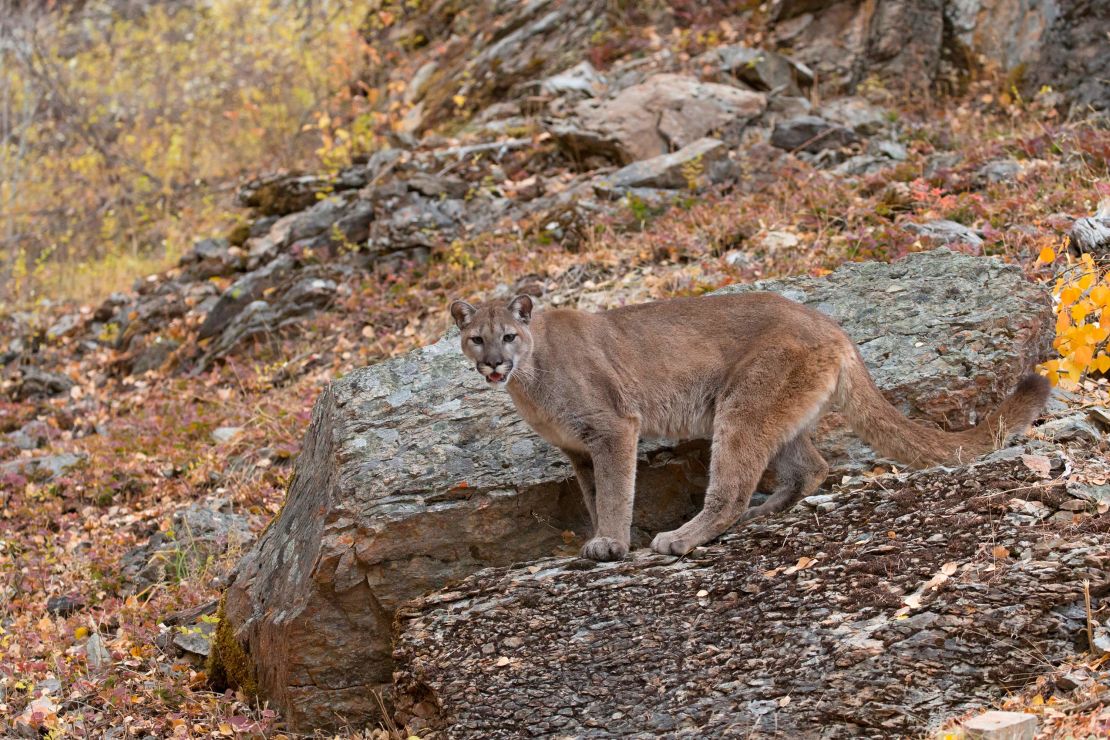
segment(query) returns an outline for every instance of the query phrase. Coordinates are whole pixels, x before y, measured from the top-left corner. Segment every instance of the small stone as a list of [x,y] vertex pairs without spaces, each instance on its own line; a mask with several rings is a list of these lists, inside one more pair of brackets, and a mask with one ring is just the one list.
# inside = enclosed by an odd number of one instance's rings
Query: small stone
[[878,140],[870,142],[869,149],[874,155],[884,157],[898,161],[905,161],[908,157],[908,151],[905,146],[898,142],[887,140]]
[[46,679],[35,684],[37,690],[46,695],[56,694],[60,692],[62,688],[62,683],[57,679]]
[[981,185],[1015,180],[1022,171],[1021,163],[1012,159],[1003,159],[989,162],[981,167],[976,173],[976,182]]
[[1093,680],[1090,674],[1084,670],[1073,670],[1058,677],[1054,680],[1057,688],[1063,691],[1072,691],[1090,684]]
[[1056,442],[1061,442],[1075,440],[1097,443],[1101,441],[1102,436],[1099,430],[1089,422],[1085,414],[1080,413],[1047,422],[1038,429],[1046,438]]
[[67,616],[79,610],[85,606],[84,602],[81,598],[62,595],[49,598],[46,606],[48,613],[59,616]]
[[173,644],[184,652],[205,657],[209,655],[212,636],[215,630],[215,624],[210,622],[201,622],[188,628],[183,632],[179,632],[174,635]]
[[590,63],[584,60],[575,66],[560,73],[546,78],[539,83],[540,91],[548,95],[557,96],[571,94],[575,94],[587,97],[596,97],[605,89],[606,81]]
[[27,458],[20,457],[0,464],[0,475],[7,473],[14,473],[29,477],[48,481],[56,478],[86,459],[84,453],[75,454],[71,453],[59,453],[61,454]]
[[242,431],[242,427],[219,427],[212,432],[211,436],[214,442],[218,444],[225,444],[230,442],[238,436]]
[[890,115],[887,111],[872,104],[863,98],[853,97],[846,97],[834,100],[825,104],[821,108],[821,115],[828,120],[846,127],[861,135],[870,136],[877,134],[890,124]]
[[859,138],[855,133],[848,129],[816,116],[799,116],[780,123],[773,130],[770,142],[774,147],[790,151],[804,150],[813,154],[824,150],[844,147],[858,142]]
[[723,255],[724,261],[729,265],[734,267],[743,268],[751,266],[754,261],[753,257],[749,254],[741,250],[731,250]]
[[111,664],[112,660],[112,656],[105,646],[102,639],[98,633],[94,632],[89,638],[85,646],[86,657],[90,670],[96,671]]
[[793,250],[800,242],[800,238],[795,234],[791,232],[781,231],[770,231],[765,234],[759,239],[759,243],[766,252],[770,254],[774,254],[782,252],[786,250]]
[[64,316],[47,330],[47,338],[52,341],[56,341],[75,334],[81,328],[82,320],[80,316],[76,314],[70,314]]
[[1095,624],[1093,630],[1094,636],[1091,642],[1093,648],[1092,652],[1097,656],[1101,657],[1110,654],[1110,632],[1102,624]]
[[1036,715],[1014,712],[989,711],[964,723],[964,731],[969,739],[982,740],[1033,740],[1038,727]]
[[974,231],[960,223],[948,220],[935,220],[922,224],[907,223],[905,227],[936,244],[944,245],[954,243],[964,243],[976,246],[983,244],[983,239]]
[[706,137],[698,140],[674,152],[633,163],[604,178],[607,187],[619,189],[641,187],[672,189],[698,189],[712,183],[720,182],[727,178],[728,149],[722,141]]

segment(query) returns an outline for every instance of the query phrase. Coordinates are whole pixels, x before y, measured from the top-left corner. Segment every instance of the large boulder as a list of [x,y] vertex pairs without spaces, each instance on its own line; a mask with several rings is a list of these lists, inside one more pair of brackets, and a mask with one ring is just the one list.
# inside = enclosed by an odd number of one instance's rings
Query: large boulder
[[[434,345],[351,374],[333,383],[318,399],[284,508],[239,564],[225,598],[221,626],[211,657],[212,675],[263,693],[296,728],[329,727],[372,720],[379,708],[373,691],[389,685],[394,670],[390,627],[399,605],[487,566],[526,562],[566,550],[566,541],[586,534],[583,508],[568,465],[555,450],[532,433],[515,412],[506,394],[487,389],[449,336]],[[848,264],[825,278],[802,277],[737,288],[775,290],[835,316],[860,345],[880,387],[904,410],[939,423],[964,425],[998,403],[1043,350],[1053,323],[1044,289],[1025,281],[1018,267],[939,250],[891,264]],[[705,485],[706,444],[656,442],[641,447],[634,544],[645,545],[653,532],[676,525],[695,510]]]
[[784,516],[728,534],[718,542],[678,560],[639,550],[626,562],[605,565],[565,557],[480,573],[446,591],[417,600],[400,611],[395,655],[396,721],[423,738],[519,736],[860,738],[925,737],[947,718],[990,706],[1086,646],[1085,582],[1096,599],[1110,588],[1110,515],[1093,516],[1094,507],[1067,496],[1062,483],[1050,484],[1017,457],[950,471],[938,469],[876,479],[811,498]]
[[793,58],[813,69],[823,86],[847,90],[869,76],[878,76],[892,86],[908,90],[926,88],[935,81],[941,57],[944,28],[943,2],[939,0],[884,0],[862,3],[851,0],[780,0],[773,4],[772,13],[777,22],[773,32],[778,43],[794,50]]
[[820,117],[807,115],[789,119],[776,125],[770,138],[771,146],[792,151],[803,150],[814,154],[826,149],[847,147],[858,142],[859,138],[849,129],[835,125]]
[[740,44],[716,47],[699,56],[695,61],[711,81],[726,81],[730,78],[758,90],[777,94],[800,95],[803,87],[809,87],[813,81],[812,72],[804,66],[784,56],[768,50],[753,48]]
[[1080,0],[1065,3],[1048,0],[961,0],[952,3],[939,0],[877,0],[868,3],[855,0],[776,0],[771,3],[772,37],[780,46],[791,49],[793,59],[815,70],[824,88],[850,89],[870,78],[880,78],[886,86],[905,91],[919,90],[980,67],[1008,74],[1031,97],[1045,84],[1067,92],[1072,102],[1081,109],[1106,110],[1110,105],[1110,86],[1104,72],[1110,62],[1110,40],[1104,32],[1110,19],[1110,0]]
[[603,178],[609,186],[616,189],[629,188],[698,189],[712,183],[722,182],[729,177],[731,168],[726,145],[719,140],[707,137],[694,142],[675,152],[632,163]]
[[727,85],[701,82],[693,77],[674,74],[655,74],[640,84],[624,89],[614,97],[605,101],[585,100],[576,106],[574,119],[551,123],[551,130],[559,143],[572,156],[584,160],[597,156],[623,164],[667,154],[711,134],[734,144],[743,128],[766,108],[766,97],[762,94]]
[[[1106,113],[1110,112],[1110,76],[1105,72],[1110,66],[1110,36],[1105,32],[1110,25],[1110,0],[1074,0],[1073,2],[1061,3],[1051,25],[1041,38],[1035,62],[1031,64],[1026,80],[1027,93],[1032,94],[1044,84],[1067,91],[1070,98],[1079,111],[1085,111],[1089,107]],[[1056,3],[1039,3],[1046,10],[1056,11]]]

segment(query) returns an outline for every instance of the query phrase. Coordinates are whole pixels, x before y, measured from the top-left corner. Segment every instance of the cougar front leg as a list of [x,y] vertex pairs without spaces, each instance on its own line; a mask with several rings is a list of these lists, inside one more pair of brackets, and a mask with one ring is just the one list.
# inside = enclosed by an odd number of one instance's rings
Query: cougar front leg
[[595,499],[596,495],[593,461],[589,455],[570,450],[562,450],[570,462],[576,475],[577,479],[590,520],[591,528],[590,532],[591,536],[597,534],[598,523]]
[[596,493],[595,498],[595,512],[597,524],[593,536],[582,548],[582,557],[605,561],[623,559],[628,552],[630,541],[635,482],[638,429],[634,424],[623,422],[618,426],[593,440],[589,444],[590,455],[593,461],[593,470]]

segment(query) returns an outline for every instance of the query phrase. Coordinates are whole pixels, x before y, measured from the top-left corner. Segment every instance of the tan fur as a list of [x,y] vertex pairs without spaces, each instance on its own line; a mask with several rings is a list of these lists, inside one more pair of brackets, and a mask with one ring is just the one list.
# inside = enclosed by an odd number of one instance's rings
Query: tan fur
[[[852,429],[882,454],[913,465],[965,461],[988,450],[1029,425],[1041,411],[1049,393],[1046,379],[1031,374],[985,422],[964,432],[947,432],[906,419],[876,388],[854,343],[832,320],[818,312],[769,292],[653,302],[596,313],[557,309],[533,313],[528,295],[477,307],[456,300],[450,310],[462,332],[462,349],[488,381],[506,386],[520,414],[536,432],[565,452],[575,469],[595,530],[582,555],[602,560],[623,558],[629,547],[638,439],[644,437],[712,439],[710,481],[703,510],[680,529],[658,534],[651,547],[660,553],[679,555],[720,535],[735,523],[783,511],[818,488],[829,469],[811,441],[812,428],[827,409],[841,409]],[[750,498],[763,471],[774,470],[777,487],[765,504],[749,509]]]

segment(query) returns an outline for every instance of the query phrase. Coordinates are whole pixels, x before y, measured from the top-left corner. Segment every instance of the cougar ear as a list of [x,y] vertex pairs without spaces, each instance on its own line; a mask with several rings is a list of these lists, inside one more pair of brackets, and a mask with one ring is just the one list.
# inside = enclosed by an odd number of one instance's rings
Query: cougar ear
[[531,315],[533,308],[533,302],[531,297],[526,294],[520,294],[513,298],[508,307],[509,312],[519,321],[525,324],[530,322]]
[[465,328],[470,322],[477,309],[467,302],[460,300],[456,300],[451,304],[450,309],[451,314],[456,324],[460,330]]

